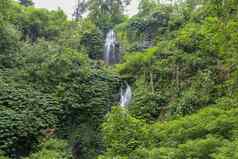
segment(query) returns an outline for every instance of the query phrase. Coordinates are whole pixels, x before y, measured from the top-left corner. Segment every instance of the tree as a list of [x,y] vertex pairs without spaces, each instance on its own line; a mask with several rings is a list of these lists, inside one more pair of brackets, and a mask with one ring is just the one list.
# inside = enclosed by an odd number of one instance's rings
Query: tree
[[18,0],[21,2],[19,3],[27,7],[32,6],[35,4],[31,1],[33,0]]
[[0,38],[1,36],[0,43],[0,69],[3,68],[10,68],[14,66],[16,62],[16,52],[17,52],[19,48],[19,44],[20,34],[16,29],[15,26],[11,25],[6,23],[5,25],[0,25]]
[[98,27],[104,31],[108,30],[108,29],[113,27],[116,24],[118,24],[123,21],[124,16],[125,6],[129,5],[131,0],[88,0],[87,2],[83,1],[79,1],[78,6],[75,12],[75,15],[77,15],[77,17],[81,17],[83,13],[84,13],[87,11],[89,12],[89,16],[88,17],[93,20]]
[[87,4],[85,0],[78,0],[78,2],[75,10],[73,14],[73,16],[75,19],[77,21],[82,18],[84,13],[86,12],[87,8]]
[[143,16],[144,15],[149,15],[151,12],[152,11],[156,8],[157,4],[155,0],[141,0],[139,4],[139,15]]
[[29,7],[25,9],[25,11],[18,17],[17,22],[18,26],[22,31],[24,35],[24,39],[30,38],[34,43],[38,38],[44,38],[48,40],[52,40],[60,34],[64,29],[67,25],[67,18],[63,11],[61,10],[53,11],[49,11],[45,9],[36,9],[32,7]]

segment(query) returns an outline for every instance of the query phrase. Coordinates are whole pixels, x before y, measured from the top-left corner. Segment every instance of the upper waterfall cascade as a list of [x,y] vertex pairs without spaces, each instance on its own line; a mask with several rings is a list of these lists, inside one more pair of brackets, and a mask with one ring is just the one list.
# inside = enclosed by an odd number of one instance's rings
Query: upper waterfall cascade
[[106,64],[110,65],[114,64],[119,63],[120,59],[120,52],[118,43],[116,37],[116,33],[112,30],[111,30],[107,33],[106,37],[105,46],[104,56],[104,60]]

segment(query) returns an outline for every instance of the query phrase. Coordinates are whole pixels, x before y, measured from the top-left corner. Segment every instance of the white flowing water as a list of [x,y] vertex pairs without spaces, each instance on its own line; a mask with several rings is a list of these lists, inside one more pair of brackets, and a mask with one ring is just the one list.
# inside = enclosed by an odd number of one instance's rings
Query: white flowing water
[[130,104],[130,102],[132,98],[132,92],[131,87],[127,84],[126,83],[126,88],[124,91],[121,87],[121,93],[120,106],[124,107]]
[[112,30],[111,30],[107,33],[106,38],[105,46],[104,59],[105,63],[111,65],[111,64],[115,64],[119,62],[119,52],[116,36],[115,32]]
[[[105,47],[104,58],[104,62],[109,65],[111,65],[119,63],[120,59],[120,55],[119,46],[116,38],[116,34],[113,30],[109,30],[109,31],[106,36]],[[124,107],[129,105],[131,101],[132,97],[132,90],[130,86],[126,83],[126,88],[121,87],[120,104],[120,106]]]

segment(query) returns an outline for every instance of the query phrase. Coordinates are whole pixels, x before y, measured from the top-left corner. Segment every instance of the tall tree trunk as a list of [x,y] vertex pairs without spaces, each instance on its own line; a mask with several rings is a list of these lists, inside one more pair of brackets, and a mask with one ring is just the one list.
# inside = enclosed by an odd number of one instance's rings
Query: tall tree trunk
[[153,75],[152,71],[150,71],[150,82],[152,93],[154,93],[154,88]]

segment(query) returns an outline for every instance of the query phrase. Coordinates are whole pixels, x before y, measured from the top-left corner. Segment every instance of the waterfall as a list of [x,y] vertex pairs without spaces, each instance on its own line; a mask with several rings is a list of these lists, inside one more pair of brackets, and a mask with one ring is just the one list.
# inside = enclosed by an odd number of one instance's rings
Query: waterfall
[[[120,56],[119,45],[116,38],[116,34],[113,30],[109,30],[106,36],[105,45],[104,58],[104,62],[109,65],[111,65],[119,63],[120,59]],[[130,102],[132,98],[132,91],[130,86],[127,82],[126,84],[126,88],[121,87],[120,104],[120,106],[124,107],[130,104]]]
[[121,93],[120,106],[124,107],[130,104],[130,102],[132,98],[132,91],[130,85],[129,86],[126,82],[126,88],[124,91],[122,87],[121,89]]
[[113,30],[109,30],[109,31],[106,36],[105,47],[104,55],[104,59],[105,63],[109,65],[119,63],[120,57],[119,45],[118,45],[115,32]]

